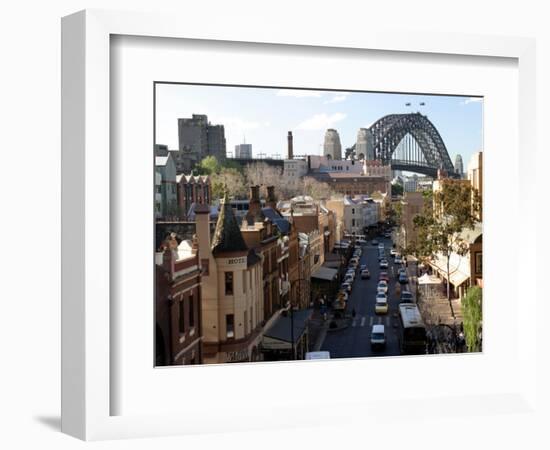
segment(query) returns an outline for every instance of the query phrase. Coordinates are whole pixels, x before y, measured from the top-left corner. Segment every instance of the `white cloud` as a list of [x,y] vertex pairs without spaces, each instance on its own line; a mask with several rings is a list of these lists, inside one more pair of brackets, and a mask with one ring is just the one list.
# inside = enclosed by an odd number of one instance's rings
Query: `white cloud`
[[461,102],[461,105],[466,105],[472,103],[479,103],[483,101],[483,98],[481,97],[471,97]]
[[325,101],[324,103],[326,104],[342,102],[346,100],[349,94],[350,93],[341,93],[336,95],[330,99]]
[[322,96],[322,92],[310,90],[294,89],[279,89],[276,95],[278,96],[299,98],[314,97],[318,98]]
[[334,124],[345,119],[347,115],[340,112],[329,115],[325,114],[326,113],[317,114],[299,124],[295,129],[306,130],[322,130],[333,127]]

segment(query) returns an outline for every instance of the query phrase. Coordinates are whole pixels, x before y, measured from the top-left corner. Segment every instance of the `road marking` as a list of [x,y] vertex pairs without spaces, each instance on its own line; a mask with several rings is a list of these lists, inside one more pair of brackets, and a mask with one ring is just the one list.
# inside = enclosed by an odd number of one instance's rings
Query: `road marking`
[[390,317],[388,316],[386,316],[386,321],[385,319],[386,325],[386,327],[389,327]]
[[372,315],[370,318],[369,325],[369,327],[372,327],[374,318]]
[[364,315],[361,320],[361,322],[360,326],[363,327],[364,327],[366,319],[366,318]]
[[382,324],[382,317],[378,317],[378,324]]

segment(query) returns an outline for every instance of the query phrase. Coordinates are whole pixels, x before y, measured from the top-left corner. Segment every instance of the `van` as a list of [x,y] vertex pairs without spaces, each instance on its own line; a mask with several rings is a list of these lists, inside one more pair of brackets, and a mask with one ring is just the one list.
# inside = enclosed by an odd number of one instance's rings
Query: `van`
[[370,341],[372,350],[382,348],[384,348],[386,343],[385,332],[385,328],[383,324],[376,324],[372,326],[372,328]]

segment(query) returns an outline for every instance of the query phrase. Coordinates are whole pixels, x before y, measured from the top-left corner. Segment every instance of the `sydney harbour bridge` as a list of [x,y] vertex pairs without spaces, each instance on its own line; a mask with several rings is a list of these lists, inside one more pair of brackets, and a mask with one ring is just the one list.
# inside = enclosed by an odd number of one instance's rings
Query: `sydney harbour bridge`
[[[430,176],[436,178],[438,169],[443,169],[451,177],[457,176],[452,162],[442,138],[437,130],[427,117],[419,113],[409,113],[407,114],[392,114],[384,116],[372,124],[369,128],[371,142],[370,157],[383,163],[391,165],[392,170],[398,170],[414,172]],[[361,159],[367,155],[356,154],[356,143],[351,147],[346,149],[346,158],[353,157]]]

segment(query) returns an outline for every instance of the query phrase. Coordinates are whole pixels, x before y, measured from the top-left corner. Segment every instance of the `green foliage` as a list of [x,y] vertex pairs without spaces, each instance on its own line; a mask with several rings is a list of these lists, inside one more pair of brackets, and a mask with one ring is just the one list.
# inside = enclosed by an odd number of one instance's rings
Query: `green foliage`
[[[439,253],[447,258],[447,279],[450,278],[449,256],[454,253],[463,256],[469,252],[469,243],[462,239],[460,233],[467,228],[471,229],[475,226],[481,205],[479,199],[470,184],[452,180],[444,180],[441,190],[436,192],[428,191],[424,192],[424,207],[422,212],[413,219],[415,229],[418,235],[416,241],[410,248],[411,253],[421,260],[427,260]],[[447,296],[450,301],[450,288],[448,284]]]
[[391,195],[394,196],[399,196],[403,195],[403,186],[398,184],[392,184],[391,187]]
[[211,175],[220,172],[221,166],[215,156],[208,156],[201,160],[201,162],[197,166],[197,171],[199,175]]
[[481,338],[482,324],[482,288],[475,286],[469,289],[467,293],[463,298],[461,303],[463,318],[464,333],[467,347],[469,352],[477,352],[481,351]]

